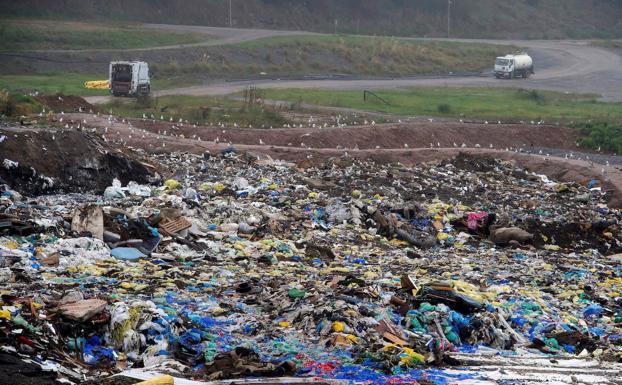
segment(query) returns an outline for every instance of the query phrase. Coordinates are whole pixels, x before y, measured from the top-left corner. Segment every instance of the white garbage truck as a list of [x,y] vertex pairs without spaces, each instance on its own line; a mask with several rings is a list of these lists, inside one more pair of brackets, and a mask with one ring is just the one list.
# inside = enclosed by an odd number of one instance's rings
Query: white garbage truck
[[495,77],[499,79],[504,78],[512,79],[518,77],[527,78],[531,75],[535,74],[533,60],[528,54],[522,53],[518,54],[512,54],[496,58],[494,72]]
[[140,61],[115,61],[110,63],[109,70],[109,87],[110,93],[114,96],[137,96],[146,95],[150,93],[150,77],[148,63]]

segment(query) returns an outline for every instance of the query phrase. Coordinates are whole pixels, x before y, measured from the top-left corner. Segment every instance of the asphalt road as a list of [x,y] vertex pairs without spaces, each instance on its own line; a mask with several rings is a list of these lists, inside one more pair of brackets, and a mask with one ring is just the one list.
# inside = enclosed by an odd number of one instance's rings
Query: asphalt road
[[[622,101],[622,55],[618,52],[594,46],[585,41],[484,40],[462,39],[451,39],[452,41],[473,42],[480,42],[492,44],[511,44],[522,47],[533,57],[536,68],[536,75],[528,79],[500,80],[493,77],[491,71],[480,76],[459,76],[376,79],[353,78],[349,79],[308,79],[292,80],[268,79],[233,81],[223,81],[189,87],[169,89],[156,92],[155,95],[168,95],[179,94],[201,96],[219,96],[241,91],[250,85],[254,85],[264,88],[296,88],[309,89],[314,88],[336,90],[391,89],[419,86],[507,87],[552,90],[562,92],[598,94],[604,101]],[[207,35],[206,41],[185,46],[198,46],[232,44],[273,36],[310,34],[302,31],[283,31],[152,24],[147,24],[150,28],[173,31],[203,33]],[[86,99],[92,103],[100,103],[108,101],[110,97],[90,97]],[[149,50],[169,49],[181,46],[149,48]]]

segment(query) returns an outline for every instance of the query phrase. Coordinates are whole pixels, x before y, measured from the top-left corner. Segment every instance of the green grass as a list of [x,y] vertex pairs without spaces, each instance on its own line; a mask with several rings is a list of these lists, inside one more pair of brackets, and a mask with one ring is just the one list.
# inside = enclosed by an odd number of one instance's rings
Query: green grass
[[52,94],[59,93],[83,96],[104,95],[108,94],[107,90],[90,90],[84,88],[84,82],[90,80],[102,80],[107,78],[106,74],[102,76],[79,74],[66,73],[64,74],[45,74],[23,75],[0,75],[0,89],[5,89],[16,92],[29,93],[36,91],[47,94]]
[[568,123],[573,122],[586,122],[592,120],[615,122],[622,122],[622,103],[608,103],[595,101],[595,95],[575,95],[544,91],[533,91],[497,88],[423,88],[400,90],[375,91],[375,93],[387,101],[389,106],[374,98],[364,101],[362,91],[342,91],[307,89],[266,89],[265,94],[268,99],[296,102],[301,100],[305,103],[324,106],[351,108],[407,116],[433,116],[488,120],[517,121],[544,120],[550,122]]
[[41,110],[41,107],[39,103],[31,97],[26,95],[0,90],[0,117],[7,117],[12,118],[30,114]]
[[173,60],[169,63],[153,65],[154,72],[168,74],[191,73],[191,74],[204,73],[212,75],[226,74],[256,75],[263,73],[275,76],[322,74],[343,74],[373,76],[405,76],[423,74],[446,74],[450,72],[476,72],[492,67],[495,57],[517,49],[512,46],[503,46],[473,43],[462,43],[383,37],[336,36],[310,36],[285,36],[265,38],[233,45],[225,45],[211,48],[208,54],[199,57],[193,61],[185,61]]
[[152,98],[146,102],[140,101],[116,100],[110,103],[101,105],[102,110],[119,116],[141,118],[144,114],[150,117],[152,115],[157,119],[163,118],[167,121],[172,117],[175,122],[180,118],[194,124],[209,125],[215,125],[219,123],[224,123],[228,126],[235,124],[241,127],[267,128],[281,126],[290,122],[270,107],[245,102],[224,97],[202,97],[179,95],[172,95]]
[[119,24],[90,24],[75,22],[28,20],[0,20],[0,51],[15,51],[41,49],[124,49],[154,47],[158,46],[193,43],[206,40],[205,35],[156,31],[138,26],[131,26]]
[[[93,90],[84,88],[84,82],[91,80],[103,80],[107,79],[107,73],[97,75],[93,75],[77,73],[55,73],[51,74],[13,75],[0,75],[0,90],[5,89],[14,92],[19,92],[27,94],[36,91],[47,94],[63,93],[69,95],[88,96],[105,95],[109,94],[108,90]],[[164,79],[152,79],[152,89],[157,90],[164,89],[187,84],[177,79],[170,78]]]
[[595,149],[600,148],[601,150],[614,152],[618,154],[622,154],[622,125],[600,122],[588,123],[579,126],[582,137],[579,141],[579,144],[584,147]]
[[616,40],[607,39],[603,40],[599,40],[591,41],[590,44],[594,46],[613,49],[618,49],[622,48],[622,40]]

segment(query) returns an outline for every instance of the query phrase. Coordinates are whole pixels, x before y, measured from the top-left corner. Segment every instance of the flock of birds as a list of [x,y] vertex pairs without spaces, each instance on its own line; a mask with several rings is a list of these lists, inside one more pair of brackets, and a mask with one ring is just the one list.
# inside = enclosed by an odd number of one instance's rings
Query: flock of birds
[[[160,143],[161,147],[165,148],[168,140],[172,138],[195,140],[199,142],[203,141],[200,135],[194,134],[187,136],[181,131],[185,127],[197,128],[199,123],[191,123],[186,119],[160,116],[158,121],[171,123],[170,130],[159,129],[156,133],[143,128],[134,127],[131,120],[114,116],[112,112],[106,116],[89,110],[88,113],[98,120],[90,127],[85,117],[78,121],[72,120],[65,122],[65,113],[61,111],[58,123],[64,123],[64,129],[76,129],[101,134],[102,139],[106,142],[111,142],[118,145],[131,146],[128,142],[135,138],[146,139],[151,138]],[[305,128],[341,128],[353,125],[359,125],[358,121],[338,115],[331,117],[333,124],[322,122],[312,116],[307,120],[307,125],[299,124],[284,124],[284,128],[300,129]],[[585,160],[594,165],[593,159],[587,154],[578,155],[570,152],[562,155],[566,159]],[[221,134],[226,137],[228,128],[241,128],[236,122],[228,127],[226,122],[219,121],[209,126],[222,128]],[[444,146],[439,142],[429,144],[429,148],[469,148],[468,144],[452,142],[451,146]],[[525,145],[520,147],[504,147],[505,152],[536,154]],[[312,131],[301,134],[299,147],[308,150],[314,150],[311,146],[304,143],[303,138],[312,136]],[[221,139],[219,134],[214,139],[206,141],[216,144],[226,144],[230,147],[234,145],[230,140]],[[158,120],[154,114],[142,113],[142,121],[151,121],[152,124],[156,124]],[[347,151],[359,151],[361,147],[357,144],[351,148],[338,145],[336,149],[345,151],[343,155],[347,156]],[[364,119],[361,124],[374,127],[377,123],[373,120]],[[538,150],[537,154],[549,158],[551,154],[542,150]],[[543,125],[544,121],[531,121],[531,125]],[[110,139],[109,132],[112,128],[115,132],[114,139]],[[258,145],[267,145],[262,138],[258,138]],[[102,118],[107,119],[107,125],[100,127]],[[476,142],[471,148],[483,148],[480,144]],[[44,116],[46,112],[45,107],[39,114],[40,118]],[[126,133],[126,139],[120,132],[126,129],[130,131]],[[404,143],[402,148],[409,149],[409,143]],[[491,143],[487,147],[492,150],[496,147]],[[79,107],[78,112],[85,113],[83,109]],[[434,118],[426,118],[430,122],[434,122]],[[375,146],[375,149],[382,149],[382,146]],[[607,170],[603,168],[601,173],[605,174]],[[464,119],[459,119],[459,123],[464,123]],[[610,166],[608,159],[605,166]],[[489,120],[482,123],[488,125]],[[287,146],[295,146],[292,142]],[[500,120],[496,124],[503,124]],[[402,123],[401,118],[397,123]],[[599,147],[597,152],[602,151]],[[253,128],[250,124],[248,128]]]

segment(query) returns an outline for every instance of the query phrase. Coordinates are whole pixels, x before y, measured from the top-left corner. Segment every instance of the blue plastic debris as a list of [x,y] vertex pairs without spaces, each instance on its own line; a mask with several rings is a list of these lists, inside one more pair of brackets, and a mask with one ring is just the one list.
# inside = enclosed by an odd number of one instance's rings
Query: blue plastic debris
[[135,248],[125,247],[118,247],[111,250],[111,256],[121,260],[131,261],[140,259],[146,256],[142,252]]
[[602,314],[604,310],[601,306],[596,304],[592,304],[584,309],[583,312],[584,317],[600,317]]

